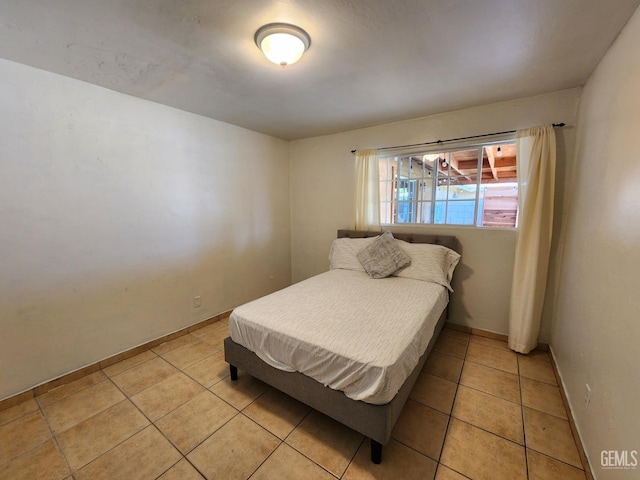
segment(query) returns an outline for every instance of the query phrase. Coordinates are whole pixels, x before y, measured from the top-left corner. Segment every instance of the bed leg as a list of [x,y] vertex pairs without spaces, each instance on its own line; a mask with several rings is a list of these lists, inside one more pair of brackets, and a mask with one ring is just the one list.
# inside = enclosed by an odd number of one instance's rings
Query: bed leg
[[371,442],[371,461],[375,464],[380,464],[382,459],[382,444],[372,439]]
[[236,366],[230,365],[230,376],[232,381],[237,381],[238,379],[238,371]]

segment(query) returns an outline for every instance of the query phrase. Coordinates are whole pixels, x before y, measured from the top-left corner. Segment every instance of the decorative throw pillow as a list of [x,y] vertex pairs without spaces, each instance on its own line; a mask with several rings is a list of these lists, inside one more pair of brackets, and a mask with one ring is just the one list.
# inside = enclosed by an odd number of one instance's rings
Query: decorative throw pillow
[[399,269],[410,264],[411,259],[398,245],[391,232],[388,231],[375,239],[372,243],[358,252],[357,257],[363,267],[370,277],[378,279],[387,277]]

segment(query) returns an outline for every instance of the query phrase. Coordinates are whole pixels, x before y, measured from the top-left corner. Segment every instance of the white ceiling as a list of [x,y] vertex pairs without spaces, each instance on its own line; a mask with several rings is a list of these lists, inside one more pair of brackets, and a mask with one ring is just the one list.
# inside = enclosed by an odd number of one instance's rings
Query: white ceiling
[[[639,4],[638,0],[53,0],[0,0],[0,57],[72,77],[122,92],[286,139],[315,136],[583,85],[592,71]],[[265,23],[288,22],[304,28],[311,35],[312,45],[300,62],[284,69],[265,60],[253,41],[255,31]]]

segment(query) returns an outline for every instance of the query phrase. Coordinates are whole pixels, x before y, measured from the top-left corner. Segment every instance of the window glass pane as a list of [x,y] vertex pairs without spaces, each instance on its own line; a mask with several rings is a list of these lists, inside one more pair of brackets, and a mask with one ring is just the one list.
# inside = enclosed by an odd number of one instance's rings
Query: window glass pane
[[447,198],[448,194],[449,179],[447,178],[439,178],[437,182],[436,193],[436,199],[439,200],[443,200]]
[[482,195],[482,201],[479,206],[479,210],[481,215],[481,226],[490,227],[503,227],[512,228],[516,226],[517,211],[518,205],[518,191],[516,183],[509,184],[504,182],[503,184],[488,184],[482,185],[481,191]]
[[471,200],[475,202],[477,187],[477,175],[469,175],[467,176],[457,176],[449,178],[448,199],[451,200]]
[[433,223],[438,224],[442,224],[446,223],[446,219],[447,201],[436,201],[435,204],[435,208],[433,220]]
[[390,174],[388,170],[388,158],[382,158],[380,159],[379,160],[379,178],[382,180],[389,180],[390,176]]
[[411,156],[409,159],[409,166],[410,164],[409,173],[409,177],[413,179],[420,179],[424,177],[425,173],[424,168],[424,164],[422,160],[421,156]]
[[391,201],[391,191],[393,183],[394,182],[388,181],[383,181],[385,182],[380,182],[380,187],[379,192],[380,198],[379,198],[381,202],[386,202]]
[[450,174],[450,159],[451,153],[441,153],[436,160],[436,165],[438,173],[438,177],[448,177]]
[[457,200],[448,202],[447,208],[446,224],[462,225],[474,225],[475,201],[475,197],[471,200]]
[[488,145],[483,148],[482,175],[482,183],[513,183],[517,182],[517,167],[516,160],[515,143]]
[[390,201],[390,194],[389,190],[391,185],[389,176],[388,159],[384,158],[379,160],[379,167],[380,189],[380,201],[385,202]]
[[433,202],[419,202],[418,204],[417,221],[420,223],[433,223],[432,221],[433,215],[432,217]]
[[381,202],[380,205],[380,222],[384,224],[387,224],[392,223],[392,203],[390,202]]
[[415,223],[415,204],[411,202],[399,201],[397,204],[397,214],[396,223]]
[[418,189],[419,187],[418,196],[418,200],[423,201],[428,201],[432,200],[433,196],[433,179],[428,177],[419,181],[418,182]]
[[398,201],[404,201],[408,200],[409,190],[407,181],[403,180],[397,180],[395,183],[395,199]]
[[388,159],[388,172],[389,178],[393,179],[397,178],[398,174],[398,157],[392,157]]
[[483,155],[481,185],[481,197],[478,210],[478,226],[493,227],[504,227],[511,228],[516,227],[518,190],[517,185],[517,166],[515,152],[515,143],[487,145],[483,149]]
[[478,159],[480,148],[476,147],[476,148],[451,152],[449,161],[451,170],[451,175],[477,175],[478,167]]
[[[378,164],[379,162],[379,168],[380,188],[379,192],[380,198],[380,202],[391,202],[391,194],[392,182],[391,171],[388,158],[380,158]],[[386,222],[384,221],[381,213],[381,222],[388,223],[388,219]],[[382,213],[382,205],[381,207],[381,211]]]
[[424,154],[422,157],[425,173],[425,177],[430,178],[436,175],[437,167],[437,160],[441,154],[436,153],[434,154]]
[[407,179],[409,175],[409,161],[407,157],[396,157],[396,163],[397,167],[396,172],[396,178],[403,179]]

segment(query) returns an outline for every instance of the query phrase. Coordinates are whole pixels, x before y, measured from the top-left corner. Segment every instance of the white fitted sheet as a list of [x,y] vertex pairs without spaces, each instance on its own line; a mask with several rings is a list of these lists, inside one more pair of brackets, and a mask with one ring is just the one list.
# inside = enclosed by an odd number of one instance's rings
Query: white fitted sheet
[[298,371],[333,389],[342,391],[350,398],[374,404],[385,404],[392,400],[423,354],[432,336],[437,322],[448,302],[448,292],[443,286],[423,281],[397,277],[372,279],[364,272],[336,269],[316,276],[236,308],[229,318],[229,329],[232,340],[255,353],[267,364],[284,371]]

